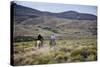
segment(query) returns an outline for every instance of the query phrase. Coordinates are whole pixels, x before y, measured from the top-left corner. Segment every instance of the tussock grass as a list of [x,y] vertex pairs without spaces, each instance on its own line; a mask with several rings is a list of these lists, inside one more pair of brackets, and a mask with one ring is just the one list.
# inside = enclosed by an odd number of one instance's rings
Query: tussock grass
[[23,65],[38,64],[48,64],[59,63],[74,62],[92,61],[96,61],[97,59],[97,44],[96,39],[76,39],[78,40],[72,39],[74,40],[56,40],[56,44],[57,44],[54,49],[53,47],[51,48],[50,49],[49,41],[47,40],[44,41],[44,46],[39,49],[38,50],[35,46],[35,41],[29,42],[18,42],[14,43],[14,65]]

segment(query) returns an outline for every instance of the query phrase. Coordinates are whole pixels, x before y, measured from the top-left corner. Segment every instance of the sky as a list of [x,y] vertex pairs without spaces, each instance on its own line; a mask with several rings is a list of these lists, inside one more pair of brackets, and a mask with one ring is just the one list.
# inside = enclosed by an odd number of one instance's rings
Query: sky
[[56,13],[68,11],[76,11],[82,13],[86,13],[90,14],[97,15],[97,7],[95,6],[82,5],[78,5],[66,4],[50,3],[37,2],[23,1],[15,1],[16,4],[17,2],[17,4],[25,6],[39,10],[44,11]]

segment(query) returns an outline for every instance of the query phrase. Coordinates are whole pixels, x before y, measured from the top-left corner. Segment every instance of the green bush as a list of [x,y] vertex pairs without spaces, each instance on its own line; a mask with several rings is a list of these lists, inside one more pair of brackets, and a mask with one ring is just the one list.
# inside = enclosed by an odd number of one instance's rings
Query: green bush
[[81,49],[75,49],[77,50],[73,50],[71,53],[71,56],[74,57],[78,55],[80,55],[81,51]]
[[88,49],[87,51],[89,55],[96,55],[97,54],[97,50],[92,49]]
[[55,59],[58,63],[62,62],[66,62],[68,59],[67,54],[66,56],[65,52],[61,51],[59,51],[55,53]]

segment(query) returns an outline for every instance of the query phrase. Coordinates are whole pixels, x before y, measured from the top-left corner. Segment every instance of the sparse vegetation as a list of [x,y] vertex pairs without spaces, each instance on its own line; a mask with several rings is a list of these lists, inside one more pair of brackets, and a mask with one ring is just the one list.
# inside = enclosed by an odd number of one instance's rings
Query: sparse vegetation
[[[35,46],[35,41],[25,42],[18,42],[14,43],[14,51],[15,49],[14,54],[14,65],[24,65],[28,64],[26,65],[31,64],[45,64],[60,63],[72,62],[87,61],[96,61],[97,59],[97,50],[96,43],[96,39],[80,39],[78,40],[59,40],[55,41],[57,42],[56,48],[50,48],[49,43],[49,41],[47,40],[44,41],[44,46],[42,48],[38,49]],[[82,50],[83,52],[85,51],[87,53],[85,58],[83,53],[82,55]]]
[[35,40],[35,38],[30,36],[17,36],[15,37],[14,38],[14,42],[26,42]]

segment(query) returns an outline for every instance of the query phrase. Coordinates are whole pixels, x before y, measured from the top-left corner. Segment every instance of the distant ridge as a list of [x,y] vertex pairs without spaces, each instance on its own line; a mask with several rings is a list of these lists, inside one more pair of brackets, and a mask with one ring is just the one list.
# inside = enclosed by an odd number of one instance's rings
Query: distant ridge
[[20,5],[17,4],[12,2],[14,4],[12,5],[14,8],[14,14],[15,16],[22,15],[29,15],[33,16],[31,15],[36,16],[53,16],[63,18],[73,19],[86,20],[96,20],[97,18],[97,16],[91,14],[81,13],[74,11],[68,11],[57,13],[45,12],[38,10],[27,7]]

